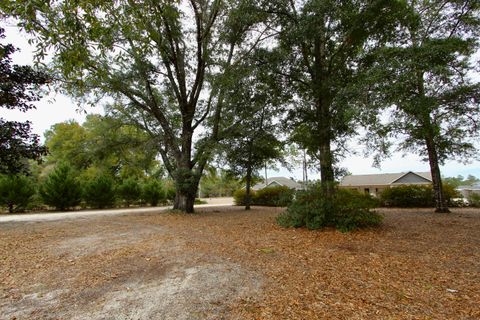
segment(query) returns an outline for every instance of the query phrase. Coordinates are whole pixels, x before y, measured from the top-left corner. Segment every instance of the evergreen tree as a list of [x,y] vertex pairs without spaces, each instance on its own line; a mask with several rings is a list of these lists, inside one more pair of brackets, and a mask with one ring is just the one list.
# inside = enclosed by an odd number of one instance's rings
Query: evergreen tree
[[115,203],[115,193],[114,182],[109,176],[105,175],[100,175],[84,183],[83,190],[83,198],[87,204],[91,207],[100,209],[110,207]]
[[77,180],[70,165],[66,163],[61,163],[56,166],[54,170],[50,173],[45,181],[40,185],[40,194],[45,204],[52,206],[61,211],[73,208],[81,202],[82,191],[80,183]]
[[23,175],[16,174],[18,175],[4,175],[0,176],[0,205],[7,206],[10,213],[23,211],[27,207],[35,193],[35,189],[34,182],[29,178]]

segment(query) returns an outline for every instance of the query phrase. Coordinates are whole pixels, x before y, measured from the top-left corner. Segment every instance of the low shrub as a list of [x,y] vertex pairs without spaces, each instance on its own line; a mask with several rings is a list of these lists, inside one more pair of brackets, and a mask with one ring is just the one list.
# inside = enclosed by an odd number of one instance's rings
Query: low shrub
[[[394,187],[386,189],[383,191],[380,197],[382,205],[388,207],[435,207],[435,201],[433,189],[431,185],[427,186],[425,185],[404,185],[402,186]],[[454,205],[453,199],[461,197],[452,185],[445,183],[443,186],[444,195],[448,205]]]
[[368,195],[362,194],[353,190],[339,189],[330,197],[324,197],[320,187],[316,186],[307,191],[298,192],[296,197],[288,207],[286,211],[277,217],[277,222],[284,227],[306,227],[309,229],[318,229],[326,227],[334,227],[343,232],[361,228],[379,225],[384,217],[372,210],[377,206],[377,201]]
[[40,188],[40,194],[45,204],[55,207],[58,210],[64,210],[72,208],[78,205],[81,201],[82,191],[81,186],[73,172],[72,168],[67,164],[59,164],[48,176],[46,180],[42,184]]
[[[238,206],[245,206],[246,204],[246,190],[244,189],[239,189],[234,192],[233,195],[234,204]],[[255,192],[254,190],[250,190],[251,202],[251,204],[253,204],[255,197]]]
[[[251,190],[251,205],[268,206],[272,206],[285,207],[289,205],[292,201],[294,197],[295,191],[287,187],[281,186],[276,187],[269,187],[258,190],[257,191]],[[235,205],[242,206],[246,204],[246,189],[241,189],[236,191],[235,191],[233,196]]]
[[28,206],[31,202],[32,198],[35,194],[35,189],[34,182],[29,178],[23,175],[5,175],[0,177],[0,205],[7,207],[10,213],[19,212],[23,212]]
[[474,207],[480,207],[480,194],[476,193],[471,193],[467,198],[469,206]]
[[152,179],[147,180],[143,185],[142,190],[142,199],[148,203],[152,206],[156,206],[160,203],[162,204],[166,203],[166,193],[162,184],[158,179]]
[[287,206],[292,202],[294,195],[295,191],[294,190],[284,186],[278,186],[274,187],[269,187],[261,189],[256,192],[254,204],[262,206],[276,206],[283,207]]
[[114,182],[109,176],[101,175],[90,180],[85,182],[83,188],[83,198],[89,207],[101,209],[114,206],[116,194],[115,196]]

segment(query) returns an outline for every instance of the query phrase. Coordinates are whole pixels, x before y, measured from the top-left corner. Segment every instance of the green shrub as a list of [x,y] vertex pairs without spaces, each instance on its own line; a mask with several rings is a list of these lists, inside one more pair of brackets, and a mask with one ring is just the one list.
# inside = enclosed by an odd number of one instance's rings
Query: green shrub
[[[250,191],[251,199],[251,205],[268,206],[274,206],[283,207],[287,206],[292,202],[295,192],[294,190],[287,187],[281,186],[276,187],[269,187],[261,189],[256,191],[252,190]],[[236,191],[235,191],[233,195],[234,199],[234,204],[237,205],[242,206],[246,204],[246,189],[241,189]]]
[[[380,197],[382,205],[388,207],[435,207],[435,201],[433,189],[431,185],[404,185],[402,186],[394,187],[386,189],[383,191]],[[443,186],[444,195],[448,205],[453,205],[452,199],[460,197],[460,196],[453,186],[447,183],[446,182]]]
[[379,225],[383,219],[381,215],[372,210],[378,202],[369,195],[362,194],[354,190],[338,189],[331,198],[324,197],[319,186],[317,186],[308,191],[298,192],[295,199],[288,207],[286,211],[277,217],[277,222],[284,227],[306,227],[309,229],[318,229],[326,227],[334,227],[343,232],[366,227]]
[[30,203],[35,193],[35,189],[34,182],[29,178],[23,175],[7,175],[3,176],[0,176],[0,205],[8,207],[9,213],[18,212],[23,212],[27,207]]
[[471,193],[467,198],[469,205],[469,206],[476,207],[480,207],[480,194],[476,193]]
[[58,210],[64,210],[75,207],[80,203],[82,192],[80,184],[77,180],[71,168],[68,164],[59,164],[48,176],[46,180],[42,184],[40,188],[40,194],[45,204],[55,207]]
[[156,206],[160,203],[163,203],[162,204],[166,202],[166,193],[161,182],[162,181],[160,181],[156,179],[150,179],[146,182],[145,182],[142,188],[142,199],[148,203],[152,206]]
[[140,198],[142,190],[137,180],[133,178],[128,178],[124,180],[123,180],[117,190],[119,196],[121,200],[123,200],[127,207],[133,203],[137,202]]
[[[245,206],[246,204],[246,190],[244,189],[238,189],[240,190],[236,190],[233,194],[234,202],[235,205],[240,206]],[[254,190],[250,190],[251,202],[250,204],[253,205],[255,201],[256,193]]]
[[208,202],[204,200],[198,199],[200,198],[196,198],[194,201],[194,204],[197,205],[207,204]]
[[100,208],[100,209],[113,206],[115,202],[115,195],[114,182],[109,176],[105,175],[101,175],[84,183],[83,190],[83,197],[88,206],[95,208]]
[[262,206],[276,206],[283,207],[287,206],[292,202],[295,192],[294,190],[284,186],[277,186],[275,187],[269,187],[261,189],[256,192],[254,204]]

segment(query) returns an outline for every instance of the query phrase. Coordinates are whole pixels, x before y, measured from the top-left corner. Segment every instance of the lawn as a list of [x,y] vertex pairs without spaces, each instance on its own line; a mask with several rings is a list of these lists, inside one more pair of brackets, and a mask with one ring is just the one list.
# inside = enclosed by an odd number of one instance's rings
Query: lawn
[[0,319],[480,319],[480,210],[457,209],[451,214],[434,214],[431,209],[379,210],[386,216],[381,228],[343,234],[334,230],[310,231],[303,229],[283,229],[275,224],[275,216],[283,209],[255,207],[250,213],[235,207],[200,208],[197,214],[151,213],[37,222],[9,222],[0,224]]

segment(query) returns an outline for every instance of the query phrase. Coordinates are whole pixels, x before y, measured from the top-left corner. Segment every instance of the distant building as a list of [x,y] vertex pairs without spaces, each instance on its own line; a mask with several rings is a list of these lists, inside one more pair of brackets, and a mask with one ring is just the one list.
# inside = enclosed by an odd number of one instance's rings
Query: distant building
[[410,172],[396,173],[375,174],[359,175],[349,175],[344,177],[340,183],[340,188],[354,189],[374,196],[378,196],[387,188],[404,185],[431,185],[432,181],[430,172]]
[[461,193],[464,198],[468,199],[469,196],[473,194],[479,194],[480,196],[480,184],[474,184],[476,185],[466,186],[460,186],[455,189]]
[[304,189],[303,188],[301,184],[291,179],[284,177],[271,177],[273,178],[268,178],[266,181],[255,184],[251,189],[256,191],[267,187],[270,187],[285,186],[291,189],[300,190]]

